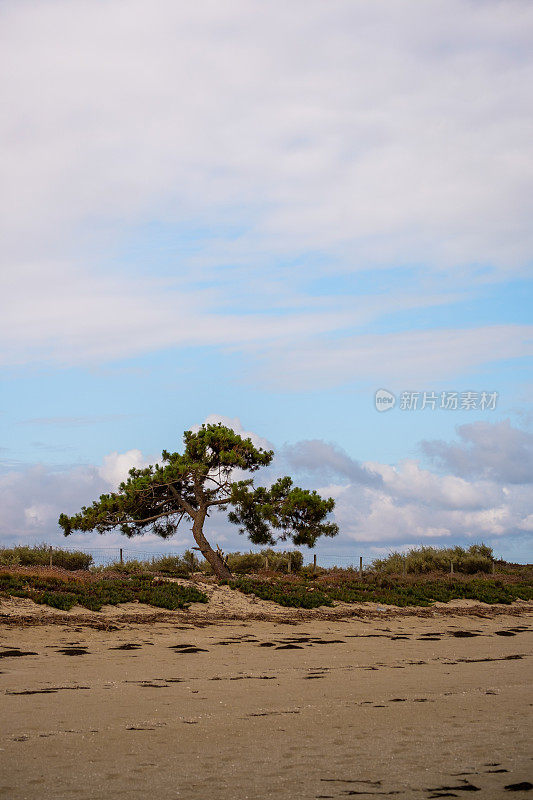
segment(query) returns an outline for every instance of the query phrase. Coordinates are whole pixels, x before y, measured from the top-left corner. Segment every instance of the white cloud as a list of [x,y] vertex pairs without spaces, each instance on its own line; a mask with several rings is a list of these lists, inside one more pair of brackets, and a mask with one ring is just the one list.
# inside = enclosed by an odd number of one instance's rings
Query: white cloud
[[57,523],[60,512],[75,513],[83,505],[89,503],[111,487],[98,475],[98,469],[94,467],[75,467],[59,471],[39,464],[10,470],[0,475],[0,538],[4,541],[18,540],[23,541],[27,539],[41,541],[43,537],[51,537],[55,542],[62,539]]
[[290,467],[300,473],[310,473],[319,472],[322,477],[333,475],[345,477],[355,484],[368,485],[380,485],[381,481],[378,470],[374,469],[373,465],[362,465],[353,459],[344,451],[333,443],[329,443],[319,440],[309,440],[299,442],[293,445],[286,445],[282,454]]
[[533,479],[533,435],[526,431],[513,427],[508,419],[499,423],[493,424],[481,421],[457,427],[460,443],[449,443],[437,440],[421,442],[421,447],[426,456],[443,469],[449,469],[459,475],[467,477],[484,477],[515,484],[531,483]]
[[533,514],[529,514],[526,518],[522,520],[520,526],[519,526],[522,530],[529,531],[533,532]]
[[124,453],[119,453],[115,451],[103,457],[103,464],[98,469],[98,473],[102,479],[108,483],[112,488],[116,490],[121,482],[128,478],[129,470],[133,468],[139,469],[148,466],[148,462],[139,449],[132,449]]
[[[516,493],[502,500],[500,486],[493,485],[482,487],[489,507],[473,510],[469,501],[461,505],[455,500],[453,504],[442,503],[440,499],[432,503],[421,489],[417,495],[413,490],[410,497],[403,497],[392,487],[387,487],[381,492],[370,489],[361,491],[360,487],[350,486],[337,498],[335,517],[340,526],[344,541],[350,540],[365,544],[389,543],[389,546],[405,543],[420,544],[431,538],[433,544],[439,544],[439,539],[470,542],[489,541],[496,536],[513,538],[522,530],[527,530],[526,520],[533,500],[531,487],[524,497]],[[471,490],[474,494],[480,490],[475,484]],[[328,487],[324,487],[322,491],[327,495]]]
[[298,339],[311,331],[324,332],[353,323],[353,312],[320,306],[317,310],[296,309],[295,313],[283,315],[267,314],[263,319],[228,311],[228,299],[219,291],[190,288],[187,282],[176,280],[135,279],[102,275],[95,271],[89,274],[62,264],[44,265],[37,263],[29,267],[17,268],[12,276],[7,268],[0,278],[3,292],[0,331],[3,342],[1,363],[9,365],[38,360],[60,364],[97,363],[172,346],[216,345],[220,347],[244,343]]
[[46,503],[42,503],[29,506],[24,509],[24,519],[30,528],[34,527],[41,528],[46,524],[54,520],[55,514],[55,508],[52,504]]
[[366,334],[297,341],[288,346],[274,345],[265,352],[256,369],[256,379],[262,384],[287,387],[300,390],[315,388],[318,375],[324,385],[343,385],[372,379],[395,390],[404,390],[418,384],[421,390],[429,388],[431,382],[441,382],[463,375],[476,366],[500,360],[533,355],[533,326],[508,324],[485,326],[479,328],[420,330],[392,333]]
[[[424,307],[437,302],[437,291],[459,294],[481,281],[522,270],[531,252],[531,123],[529,90],[533,77],[529,36],[533,15],[530,4],[466,3],[456,0],[408,1],[396,6],[352,0],[261,3],[257,0],[186,3],[131,1],[126,12],[122,1],[22,3],[8,0],[2,4],[1,71],[5,76],[0,124],[1,183],[0,212],[5,256],[0,324],[5,364],[45,361],[67,364],[109,360],[170,346],[216,344],[240,348],[243,342],[265,343],[310,356],[325,366],[324,380],[338,381],[341,360],[370,374],[395,346],[393,339],[351,338],[339,342],[338,356],[323,341],[301,346],[299,339],[356,326],[391,310],[390,297],[371,297],[355,304],[303,296],[309,278],[379,266],[424,265],[426,286],[394,295],[395,306]],[[457,347],[462,367],[523,352],[523,331],[508,325],[500,330],[466,334],[468,347]],[[435,370],[442,376],[455,368],[445,346],[463,335],[454,331],[436,335]],[[425,369],[431,340],[418,337],[408,367]],[[138,232],[156,221],[147,253],[136,252]],[[130,265],[145,260],[151,277],[141,279]],[[294,357],[294,380],[306,384]],[[121,246],[128,240],[130,253],[121,261]],[[199,232],[191,248],[190,230]]]
[[532,75],[527,32],[533,16],[528,4],[513,3],[513,13],[496,1],[479,5],[456,2],[405,3],[400,7],[349,1],[264,4],[231,0],[219,6],[207,0],[193,4],[159,3],[157,13],[143,0],[132,1],[126,16],[122,2],[69,4],[60,0],[41,5],[8,2],[3,5],[3,73],[11,76],[4,89],[11,114],[4,121],[4,142],[10,147],[5,179],[16,193],[2,210],[13,229],[24,229],[29,218],[45,240],[59,227],[70,229],[97,213],[99,219],[132,220],[155,209],[174,220],[215,208],[247,205],[260,236],[281,236],[285,242],[306,237],[311,246],[323,247],[361,240],[360,249],[367,256],[387,258],[394,246],[419,251],[430,243],[443,262],[486,261],[487,255],[509,265],[520,259],[530,235],[525,206],[530,142],[528,80]]
[[439,507],[453,509],[481,508],[494,501],[494,486],[482,483],[473,484],[453,475],[439,475],[424,469],[414,460],[405,460],[397,467],[372,463],[368,465],[377,473],[382,475],[384,485],[389,493],[405,502],[413,500],[420,504],[433,508]]
[[[477,423],[460,427],[461,445],[437,442],[445,469],[438,472],[425,468],[416,460],[407,459],[395,465],[370,462],[359,464],[337,447],[324,443],[301,443],[286,449],[284,454],[290,466],[304,470],[320,480],[336,476],[344,483],[321,483],[321,495],[332,495],[336,499],[335,516],[341,531],[337,547],[351,540],[367,545],[418,543],[431,540],[438,545],[439,539],[472,542],[503,537],[512,538],[531,528],[531,509],[533,505],[533,472],[527,469],[531,436],[528,432],[512,427],[508,421],[504,423]],[[360,480],[364,474],[379,476],[381,482]],[[444,463],[444,458],[449,452],[453,455]],[[520,474],[515,467],[520,463]]]

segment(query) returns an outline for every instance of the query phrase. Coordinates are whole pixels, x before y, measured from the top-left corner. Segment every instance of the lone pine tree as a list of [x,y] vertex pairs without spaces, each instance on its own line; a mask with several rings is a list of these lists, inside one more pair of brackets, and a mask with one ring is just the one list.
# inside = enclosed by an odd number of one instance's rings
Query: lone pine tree
[[254,488],[253,479],[234,480],[234,470],[253,472],[271,463],[274,453],[255,446],[249,438],[244,439],[231,429],[220,424],[202,425],[198,432],[185,431],[183,454],[163,451],[161,462],[141,469],[131,468],[127,481],[121,483],[117,492],[102,495],[99,499],[73,516],[61,514],[58,522],[67,537],[73,531],[96,531],[103,533],[119,528],[127,537],[143,534],[147,529],[163,538],[173,536],[184,517],[192,520],[192,534],[200,551],[220,579],[230,578],[231,574],[221,555],[211,547],[204,534],[204,524],[211,508],[219,506],[229,511],[228,520],[240,526],[239,533],[247,534],[252,544],[272,545],[279,541],[291,540],[295,545],[313,546],[320,536],[336,536],[339,526],[325,519],[335,506],[333,498],[324,499],[316,492],[295,487],[290,477],[279,478],[269,488],[261,487]]

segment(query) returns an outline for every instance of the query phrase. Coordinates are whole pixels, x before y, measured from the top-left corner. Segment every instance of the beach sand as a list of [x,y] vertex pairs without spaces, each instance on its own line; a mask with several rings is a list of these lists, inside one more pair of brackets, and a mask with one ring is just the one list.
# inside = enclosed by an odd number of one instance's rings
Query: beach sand
[[[480,789],[480,798],[533,797],[531,743],[533,614],[530,606],[492,609],[463,605],[417,613],[374,608],[368,614],[346,620],[276,611],[269,619],[209,618],[202,609],[152,616],[146,611],[144,622],[135,622],[131,609],[113,609],[107,615],[39,612],[39,624],[31,624],[31,601],[4,601],[0,629],[0,796],[11,800],[59,798],[215,798],[334,798],[384,796],[408,798],[460,797]],[[504,788],[524,784],[520,791]]]

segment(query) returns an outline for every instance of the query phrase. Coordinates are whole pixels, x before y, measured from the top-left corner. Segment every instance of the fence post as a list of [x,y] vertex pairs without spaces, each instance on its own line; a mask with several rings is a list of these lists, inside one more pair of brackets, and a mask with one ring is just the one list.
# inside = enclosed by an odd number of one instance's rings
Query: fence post
[[291,554],[289,551],[288,555],[287,570],[288,573],[291,573]]
[[120,548],[120,563],[122,566],[123,562],[123,550],[124,549]]
[[492,574],[495,575],[496,571],[494,558],[492,561]]
[[52,567],[53,565],[53,548],[51,545],[49,548],[49,566]]
[[363,559],[361,555],[359,558],[359,577],[362,578],[363,572]]
[[316,573],[317,565],[317,557],[316,552],[313,557],[313,572]]
[[402,572],[404,577],[405,577],[407,573],[407,569],[406,558],[404,555],[402,558]]
[[454,568],[453,561],[450,561],[450,574],[453,575],[454,573]]

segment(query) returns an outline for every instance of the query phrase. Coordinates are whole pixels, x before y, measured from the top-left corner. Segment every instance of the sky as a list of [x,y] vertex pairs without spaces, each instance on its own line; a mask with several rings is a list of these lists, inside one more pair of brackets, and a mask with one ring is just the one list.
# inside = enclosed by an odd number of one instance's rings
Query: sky
[[[198,0],[194,3],[136,0],[4,0],[0,7],[0,236],[0,546],[40,542],[86,548],[135,547],[148,552],[182,549],[192,542],[187,525],[166,543],[150,534],[128,543],[119,534],[62,536],[56,519],[115,489],[131,467],[155,462],[162,450],[180,450],[183,432],[207,421],[221,421],[276,450],[275,462],[257,480],[267,483],[282,473],[335,499],[339,536],[317,546],[320,557],[347,561],[421,545],[490,544],[498,556],[519,562],[533,561],[532,292],[533,6],[527,0],[363,2],[359,0]],[[248,542],[218,514],[205,531],[226,550],[249,549]]]

